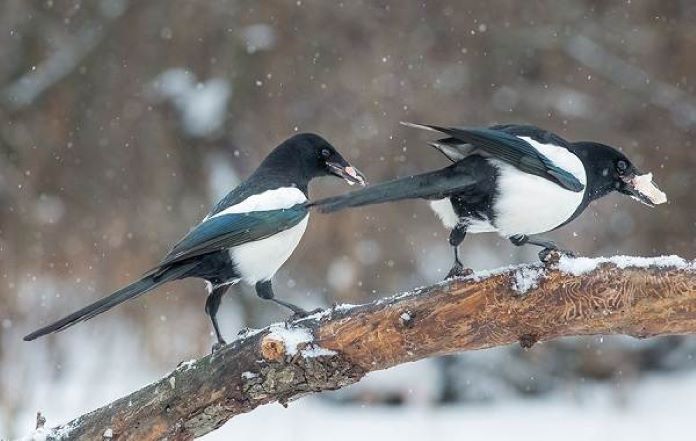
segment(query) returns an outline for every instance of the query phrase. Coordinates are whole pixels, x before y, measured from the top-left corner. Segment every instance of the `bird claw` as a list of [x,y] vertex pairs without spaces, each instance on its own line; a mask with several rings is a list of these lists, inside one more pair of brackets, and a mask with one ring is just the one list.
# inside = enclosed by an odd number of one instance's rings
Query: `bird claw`
[[223,340],[222,341],[218,341],[212,345],[212,353],[214,354],[221,350],[227,343]]
[[551,248],[543,248],[538,254],[540,261],[546,264],[558,264],[562,256],[573,257],[577,257],[576,253],[570,250],[559,249]]
[[461,277],[469,276],[469,275],[473,274],[473,270],[469,268],[464,268],[461,263],[455,263],[446,276],[445,280]]

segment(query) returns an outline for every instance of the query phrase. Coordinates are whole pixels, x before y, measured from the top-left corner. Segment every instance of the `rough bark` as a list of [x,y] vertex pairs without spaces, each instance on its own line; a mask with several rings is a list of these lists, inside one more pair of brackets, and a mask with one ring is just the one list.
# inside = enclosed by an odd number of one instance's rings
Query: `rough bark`
[[259,331],[248,332],[218,352],[195,361],[183,363],[166,377],[108,405],[54,429],[38,429],[36,434],[50,440],[190,440],[214,430],[236,415],[250,411],[260,405],[277,401],[283,404],[306,393],[337,389],[358,381],[368,372],[432,356],[492,347],[518,342],[528,348],[536,342],[567,336],[603,334],[624,334],[640,338],[672,334],[696,333],[696,264],[673,258],[643,260],[613,259],[609,262],[584,260],[585,271],[578,275],[578,262],[570,259],[546,266],[524,265],[443,283],[358,306],[339,306],[290,323],[276,324]]

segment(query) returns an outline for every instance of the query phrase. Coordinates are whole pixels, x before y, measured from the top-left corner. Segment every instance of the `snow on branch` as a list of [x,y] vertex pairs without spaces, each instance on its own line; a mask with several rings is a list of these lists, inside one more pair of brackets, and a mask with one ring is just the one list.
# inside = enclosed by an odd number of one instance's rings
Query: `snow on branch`
[[642,338],[661,335],[696,333],[696,264],[677,257],[641,258],[620,256],[609,258],[560,258],[551,263],[514,266],[485,272],[396,295],[359,306],[338,306],[292,322],[275,324],[263,329],[242,333],[238,339],[214,354],[184,363],[162,379],[108,405],[53,429],[38,428],[27,440],[191,440],[216,429],[233,417],[267,403],[278,402],[284,404],[307,393],[338,389],[359,381],[366,373],[427,357],[504,345],[518,342],[525,347],[564,336],[607,334],[622,334]]

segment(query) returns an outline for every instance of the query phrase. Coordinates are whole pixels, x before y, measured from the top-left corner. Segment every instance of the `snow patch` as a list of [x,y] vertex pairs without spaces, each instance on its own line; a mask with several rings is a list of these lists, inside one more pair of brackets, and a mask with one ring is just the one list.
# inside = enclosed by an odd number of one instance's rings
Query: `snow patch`
[[584,257],[576,257],[562,256],[558,265],[558,269],[562,272],[574,275],[581,275],[592,271],[596,269],[598,265],[605,263],[611,263],[622,269],[631,267],[636,268],[641,268],[656,267],[660,268],[671,267],[678,269],[693,269],[693,264],[676,255],[653,257],[644,257],[624,256],[620,256],[592,258]]
[[288,328],[281,324],[275,324],[270,326],[270,331],[269,335],[283,342],[286,349],[286,353],[292,356],[297,354],[299,345],[309,343],[313,341],[313,336],[311,332],[308,328],[300,327],[294,327]]
[[33,432],[29,435],[18,440],[19,441],[45,441],[48,435],[52,433],[50,429],[46,429],[42,427],[43,428],[38,428]]
[[543,269],[534,267],[524,267],[515,272],[512,288],[517,292],[521,294],[525,294],[530,290],[538,287],[539,278],[543,278],[544,274]]
[[361,305],[350,304],[348,303],[344,303],[342,304],[336,305],[333,309],[337,311],[347,311]]
[[321,310],[312,314],[306,316],[298,320],[297,319],[297,323],[308,321],[317,321],[325,317],[331,316],[334,311],[341,312],[345,312],[362,305],[358,305],[345,303],[343,304],[336,305],[331,308]]
[[195,368],[197,361],[196,359],[193,359],[180,363],[176,370],[186,371]]
[[308,349],[304,349],[301,351],[301,355],[306,358],[311,358],[323,356],[333,356],[338,354],[335,351],[317,346],[314,346]]
[[241,376],[242,378],[247,380],[257,378],[258,376],[258,375],[254,373],[249,371],[246,371],[241,374]]
[[67,438],[74,429],[80,424],[81,418],[75,420],[58,428],[50,428],[40,427],[36,429],[30,434],[16,441],[45,441],[49,436],[53,439],[61,440]]
[[[282,341],[286,349],[286,353],[291,356],[295,355],[299,352],[304,357],[310,358],[322,356],[331,356],[336,355],[335,351],[320,347],[320,346],[313,344],[314,338],[310,329],[302,327],[294,327],[288,328],[284,325],[278,324],[269,326],[271,331],[269,335],[278,340]],[[308,345],[304,349],[300,350],[299,345]]]

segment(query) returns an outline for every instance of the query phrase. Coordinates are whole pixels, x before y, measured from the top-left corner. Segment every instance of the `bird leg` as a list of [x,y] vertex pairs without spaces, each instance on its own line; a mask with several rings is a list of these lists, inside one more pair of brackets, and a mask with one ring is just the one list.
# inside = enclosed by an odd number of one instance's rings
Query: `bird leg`
[[289,309],[293,312],[293,316],[303,317],[309,314],[309,312],[291,303],[283,301],[276,299],[274,293],[271,282],[270,280],[262,282],[257,282],[255,286],[256,292],[258,296],[263,299],[272,301],[279,305],[280,305]]
[[454,262],[452,267],[445,278],[449,279],[457,277],[468,276],[474,272],[469,268],[464,268],[459,258],[458,247],[463,241],[466,235],[467,225],[463,223],[458,223],[452,230],[449,237],[449,242],[454,251]]
[[229,288],[229,285],[222,285],[212,289],[206,301],[205,308],[206,313],[209,315],[218,341],[213,345],[212,350],[213,353],[222,348],[226,343],[220,331],[217,319],[217,313],[223,296]]
[[530,237],[526,235],[513,235],[509,239],[514,246],[522,246],[527,244],[534,245],[544,248],[538,253],[539,259],[543,262],[549,262],[552,258],[552,253],[555,252],[573,257],[577,255],[573,251],[565,249],[557,244],[553,241],[542,237]]

